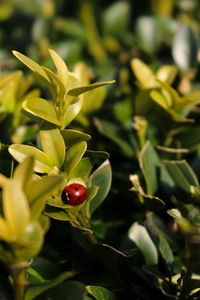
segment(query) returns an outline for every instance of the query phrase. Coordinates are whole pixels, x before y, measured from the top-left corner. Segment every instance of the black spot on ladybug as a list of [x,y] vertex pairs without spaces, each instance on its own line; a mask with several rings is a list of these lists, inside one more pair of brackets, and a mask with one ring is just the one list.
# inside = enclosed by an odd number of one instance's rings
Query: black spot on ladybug
[[68,199],[66,192],[63,190],[61,197],[64,204],[67,204],[68,200],[67,197]]

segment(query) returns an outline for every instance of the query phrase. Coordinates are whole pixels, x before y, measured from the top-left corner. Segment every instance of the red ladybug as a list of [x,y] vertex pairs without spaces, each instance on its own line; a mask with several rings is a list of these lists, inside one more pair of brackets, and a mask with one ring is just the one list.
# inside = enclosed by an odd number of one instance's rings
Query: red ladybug
[[86,188],[82,185],[77,183],[73,183],[65,187],[62,194],[62,198],[63,202],[73,206],[79,205],[79,204],[83,203],[86,199],[88,195],[88,192]]

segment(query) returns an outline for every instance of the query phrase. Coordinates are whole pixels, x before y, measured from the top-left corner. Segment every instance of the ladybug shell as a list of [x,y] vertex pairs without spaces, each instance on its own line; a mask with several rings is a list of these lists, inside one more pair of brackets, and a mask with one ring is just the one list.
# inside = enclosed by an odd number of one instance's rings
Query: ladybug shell
[[86,199],[88,195],[88,192],[86,188],[82,185],[77,183],[73,183],[65,187],[62,196],[63,202],[65,202],[70,205],[75,206],[80,204],[84,202]]

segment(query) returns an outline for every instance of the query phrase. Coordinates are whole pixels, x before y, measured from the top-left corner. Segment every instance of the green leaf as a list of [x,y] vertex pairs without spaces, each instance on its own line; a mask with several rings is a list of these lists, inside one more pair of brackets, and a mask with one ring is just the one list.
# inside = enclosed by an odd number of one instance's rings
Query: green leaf
[[46,73],[39,64],[38,64],[31,59],[24,55],[16,51],[12,51],[13,54],[23,63],[30,69],[34,72],[39,75],[48,82],[50,83],[49,79]]
[[177,31],[174,37],[172,49],[172,54],[175,62],[182,71],[185,71],[190,68],[194,67],[197,62],[198,44],[197,40],[194,33],[190,27],[182,24]]
[[96,83],[84,86],[80,86],[73,88],[69,90],[68,91],[66,95],[65,103],[64,108],[64,113],[69,107],[69,106],[73,99],[86,92],[108,84],[114,83],[116,81],[114,80],[110,80],[112,81],[108,81]]
[[164,235],[160,231],[159,236],[159,250],[168,267],[172,275],[174,264],[174,258],[172,250],[167,240]]
[[90,177],[88,182],[88,186],[90,187],[94,185],[98,187],[99,187],[98,191],[96,195],[92,200],[92,201],[88,203],[89,207],[89,216],[91,217],[95,210],[99,207],[106,197],[110,189],[112,176],[111,168],[110,164],[108,160],[106,160],[99,168],[94,171]]
[[48,217],[43,214],[41,214],[37,220],[42,228],[42,229],[44,232],[45,233],[49,230],[50,226],[50,221],[49,217]]
[[83,207],[85,215],[89,220],[91,216],[90,211],[90,203],[97,194],[97,193],[99,189],[99,187],[92,185],[94,186],[89,187],[88,190],[88,196],[86,202]]
[[11,155],[19,162],[23,162],[26,158],[30,156],[34,157],[35,161],[34,168],[35,172],[43,173],[47,173],[53,169],[53,164],[50,158],[43,152],[32,146],[26,145],[16,144],[12,144],[9,148],[8,150]]
[[58,189],[63,182],[64,180],[63,176],[59,175],[52,175],[48,176],[38,180],[34,180],[30,186],[27,192],[27,196],[30,204],[31,216],[32,219],[37,219],[40,215],[44,209],[44,208],[49,196]]
[[29,260],[38,254],[42,247],[44,240],[44,232],[42,228],[39,223],[40,222],[33,221],[35,222],[29,222],[26,227],[26,229],[20,241],[21,247],[22,245],[22,250],[17,253],[21,262],[27,261]]
[[90,173],[92,169],[93,165],[91,161],[88,157],[85,157],[80,160],[80,161],[70,174],[69,179],[73,178],[77,178],[78,177],[82,178],[82,180],[86,182]]
[[148,265],[156,265],[158,262],[158,255],[157,250],[145,227],[137,222],[135,222],[131,227],[129,230],[128,235],[129,239],[135,243],[142,253],[145,259],[145,263]]
[[33,173],[34,163],[34,158],[32,157],[27,157],[22,163],[17,166],[14,172],[13,177],[13,178],[19,185],[25,192],[26,190],[26,189],[31,179]]
[[30,274],[31,276],[27,276],[28,282],[31,284],[35,284],[48,281],[54,278],[60,274],[60,272],[59,263],[58,265],[56,261],[55,263],[51,261],[46,258],[39,256],[36,257],[35,256],[31,265],[27,270],[28,275]]
[[31,98],[33,99],[28,99],[24,102],[23,103],[23,107],[24,113],[28,114],[29,117],[35,119],[39,121],[44,120],[59,126],[61,126],[61,124],[57,117],[56,111],[55,110],[51,104],[48,101],[41,98]]
[[86,154],[90,159],[93,163],[94,162],[99,159],[103,159],[104,160],[109,159],[110,155],[105,151],[100,151],[86,150]]
[[69,76],[68,80],[68,84],[66,90],[66,95],[64,96],[67,96],[68,91],[75,88],[80,86],[80,81],[78,77],[76,76],[77,75],[71,72],[68,72],[68,76]]
[[71,96],[76,97],[83,93],[88,92],[86,91],[92,90],[97,88],[108,84],[115,83],[115,80],[110,80],[112,81],[108,81],[96,83],[91,84],[86,86],[82,86],[74,88],[68,91],[68,94]]
[[75,168],[80,161],[85,152],[87,147],[87,143],[84,141],[77,143],[71,146],[67,151],[65,161],[63,167],[64,171],[69,175],[71,171]]
[[64,209],[56,207],[54,207],[47,205],[45,209],[45,215],[49,216],[51,218],[62,221],[71,221],[71,219],[65,211]]
[[58,74],[58,76],[60,79],[64,87],[66,88],[68,84],[68,69],[64,61],[63,60],[54,50],[50,49],[49,48],[49,52],[56,66]]
[[60,95],[63,96],[64,96],[65,92],[65,87],[59,77],[49,69],[45,67],[42,67],[43,69],[48,75],[53,81],[54,79],[54,81],[59,89]]
[[102,22],[103,30],[106,35],[109,35],[119,37],[123,37],[124,34],[128,28],[129,23],[130,19],[130,11],[131,13],[130,3],[121,1],[117,1],[119,2],[115,2],[110,5],[104,10],[102,18]]
[[174,183],[168,172],[163,164],[160,160],[160,159],[158,155],[151,144],[149,140],[147,142],[142,150],[140,154],[140,167],[144,175],[146,184],[147,186],[147,194],[152,195],[157,191],[159,184],[161,184],[162,188],[167,191],[169,191],[174,185]]
[[187,234],[189,233],[190,234],[194,232],[194,228],[190,221],[182,216],[181,212],[177,209],[174,208],[174,209],[167,210],[167,213],[174,218],[182,231]]
[[39,284],[40,285],[35,285],[29,288],[26,293],[25,296],[25,300],[29,300],[36,299],[34,298],[51,288],[55,287],[56,286],[63,282],[65,280],[70,278],[74,276],[74,273],[72,272],[64,272],[55,278],[47,282]]
[[86,288],[89,294],[90,294],[97,300],[115,300],[115,297],[113,293],[109,290],[103,287],[99,286],[89,285],[90,286],[86,286]]
[[176,185],[176,186],[180,188],[188,193],[191,193],[190,187],[193,186],[194,186],[199,189],[199,184],[196,176],[191,168],[188,163],[184,160],[182,161],[166,161],[165,164],[168,171],[170,175],[173,179]]
[[65,144],[62,136],[60,132],[57,128],[53,128],[50,126],[46,125],[41,127],[40,134],[41,143],[43,151],[50,157],[54,165],[58,167],[59,168],[61,167],[64,161],[65,157],[65,152],[66,152],[65,148]]
[[160,34],[159,29],[160,27],[157,19],[153,16],[142,16],[137,19],[136,25],[137,43],[142,50],[151,55],[153,54],[157,51],[160,44]]
[[70,129],[63,129],[65,130],[61,130],[60,132],[64,140],[65,144],[65,145],[67,148],[71,146],[76,143],[78,143],[82,141],[87,141],[91,139],[91,137],[90,135],[76,130]]
[[154,90],[150,92],[150,95],[153,100],[164,109],[168,111],[169,107],[169,103],[164,95],[156,90]]
[[62,129],[64,129],[79,113],[82,107],[83,101],[83,97],[80,96],[80,97],[75,98],[72,102],[72,103],[67,107],[66,112],[64,108],[63,110],[64,112],[62,123]]

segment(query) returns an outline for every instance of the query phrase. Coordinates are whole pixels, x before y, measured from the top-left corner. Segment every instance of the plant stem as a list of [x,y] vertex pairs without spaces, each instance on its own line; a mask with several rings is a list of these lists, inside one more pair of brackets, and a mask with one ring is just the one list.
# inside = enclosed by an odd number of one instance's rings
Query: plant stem
[[22,300],[24,299],[24,295],[25,279],[25,270],[23,269],[19,269],[21,270],[13,270],[12,276],[13,280],[14,290],[15,300]]
[[93,233],[89,231],[86,231],[84,234],[88,239],[91,243],[92,245],[96,245],[98,242]]

